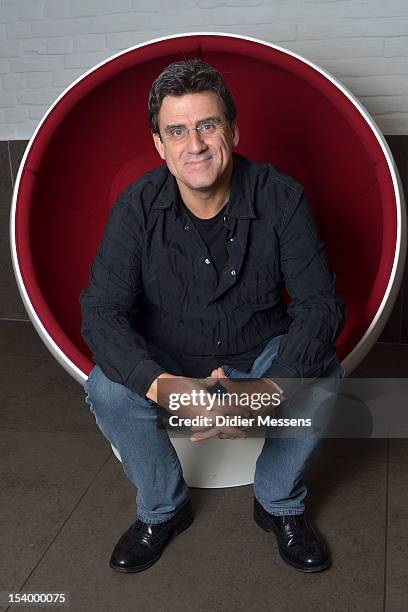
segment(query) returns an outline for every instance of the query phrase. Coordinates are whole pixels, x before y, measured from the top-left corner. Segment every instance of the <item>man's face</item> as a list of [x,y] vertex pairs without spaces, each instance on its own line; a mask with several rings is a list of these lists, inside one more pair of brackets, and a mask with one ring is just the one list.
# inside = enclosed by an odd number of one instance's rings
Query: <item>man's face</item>
[[[236,122],[229,126],[217,95],[212,92],[198,93],[187,94],[180,96],[166,96],[163,100],[159,115],[159,127],[163,141],[157,134],[153,135],[154,143],[161,158],[165,160],[170,172],[174,175],[177,180],[192,190],[208,191],[220,185],[227,175],[232,162],[232,149],[239,143],[239,134]],[[214,134],[201,134],[197,131],[191,129],[205,124],[205,120],[211,121],[215,120],[226,125],[218,127]],[[190,129],[186,137],[180,142],[168,137],[170,133],[181,126],[185,126]]]

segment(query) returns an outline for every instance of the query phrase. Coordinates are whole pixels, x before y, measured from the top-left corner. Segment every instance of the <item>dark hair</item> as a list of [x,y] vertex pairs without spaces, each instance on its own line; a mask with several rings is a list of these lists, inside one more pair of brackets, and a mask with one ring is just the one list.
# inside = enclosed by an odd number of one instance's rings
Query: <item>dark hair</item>
[[180,96],[189,93],[199,93],[209,91],[216,93],[229,123],[236,118],[236,107],[231,94],[226,85],[220,73],[214,68],[201,59],[192,59],[172,63],[155,79],[148,96],[148,118],[151,132],[159,135],[159,113],[163,100],[167,96]]

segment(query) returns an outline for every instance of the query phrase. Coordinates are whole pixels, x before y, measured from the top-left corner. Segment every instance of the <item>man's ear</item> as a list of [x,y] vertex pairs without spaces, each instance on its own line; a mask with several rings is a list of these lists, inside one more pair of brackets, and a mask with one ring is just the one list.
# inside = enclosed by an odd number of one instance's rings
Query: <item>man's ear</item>
[[232,123],[231,126],[232,133],[233,139],[233,146],[235,147],[238,145],[240,137],[239,129],[236,118]]
[[164,146],[162,141],[160,138],[159,134],[154,133],[152,135],[154,142],[155,147],[159,154],[162,160],[165,160],[164,150]]

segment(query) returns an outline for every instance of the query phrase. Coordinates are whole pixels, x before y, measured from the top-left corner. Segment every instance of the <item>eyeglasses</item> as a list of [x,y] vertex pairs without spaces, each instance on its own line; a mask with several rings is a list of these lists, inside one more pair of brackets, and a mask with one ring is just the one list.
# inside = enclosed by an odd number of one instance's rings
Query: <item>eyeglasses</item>
[[188,128],[183,125],[166,128],[166,135],[160,136],[162,140],[168,140],[172,142],[183,142],[187,137],[190,131],[196,131],[202,137],[211,136],[215,134],[218,130],[224,128],[228,123],[223,123],[213,120],[208,120],[201,124],[195,128]]

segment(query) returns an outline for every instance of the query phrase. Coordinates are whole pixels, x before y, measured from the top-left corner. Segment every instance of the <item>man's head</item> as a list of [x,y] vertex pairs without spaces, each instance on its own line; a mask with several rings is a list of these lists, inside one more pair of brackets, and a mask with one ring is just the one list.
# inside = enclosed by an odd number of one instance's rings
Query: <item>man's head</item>
[[173,63],[164,70],[153,83],[148,100],[149,121],[156,149],[179,184],[182,183],[188,190],[213,191],[225,181],[232,167],[232,148],[238,144],[239,138],[234,101],[219,72],[202,60],[197,59]]

